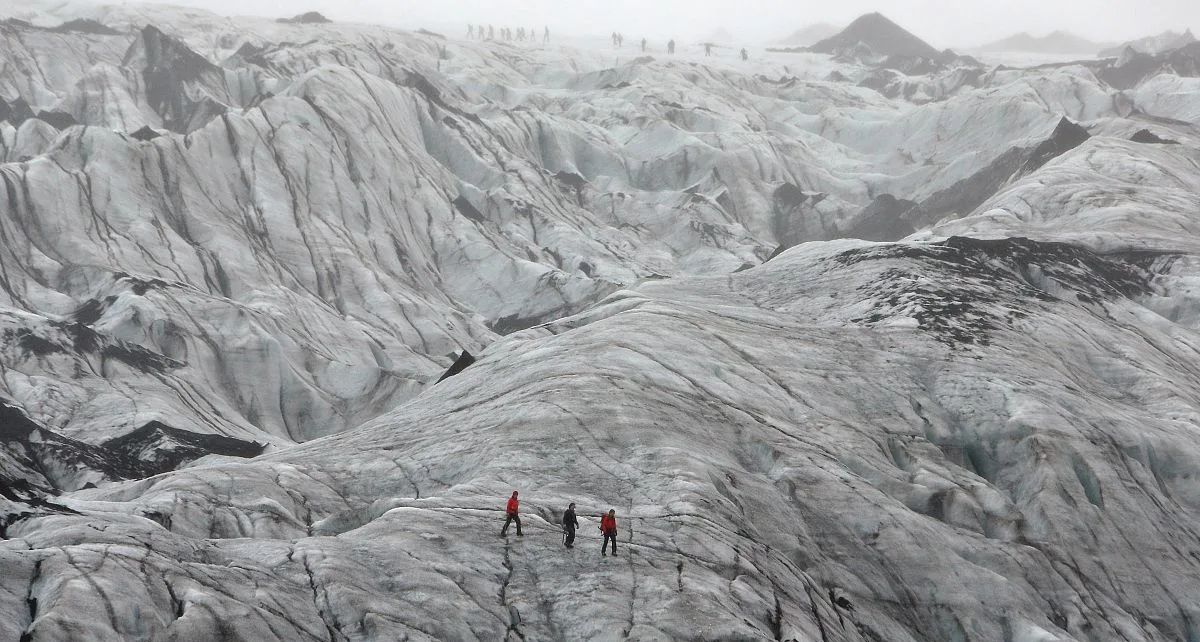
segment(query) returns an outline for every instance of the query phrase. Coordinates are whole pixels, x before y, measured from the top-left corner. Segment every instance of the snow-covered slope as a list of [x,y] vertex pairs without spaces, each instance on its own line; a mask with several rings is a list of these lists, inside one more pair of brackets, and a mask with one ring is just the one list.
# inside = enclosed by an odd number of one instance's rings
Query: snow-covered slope
[[[878,61],[880,16],[867,16],[839,56],[768,51],[743,62],[724,51],[642,56],[585,40],[531,44],[458,40],[373,26],[224,18],[189,8],[36,1],[9,10],[0,43],[0,221],[0,638],[36,640],[746,639],[751,640],[1189,640],[1197,637],[1200,371],[1196,371],[1200,114],[1193,52],[1024,69],[986,67],[923,47]],[[596,557],[596,514],[618,510],[620,557]],[[524,536],[498,539],[502,501],[515,488],[524,499]],[[584,518],[578,548],[562,548],[557,519],[572,500]],[[880,42],[915,48],[921,41],[891,24]]]
[[[618,293],[592,312],[508,337],[490,347],[475,366],[371,425],[247,464],[215,464],[139,482],[74,494],[7,529],[13,547],[32,548],[11,561],[12,593],[37,599],[32,623],[23,611],[9,626],[52,640],[83,630],[94,639],[206,636],[232,629],[240,640],[270,634],[280,639],[502,638],[508,630],[530,639],[1028,639],[1184,639],[1196,609],[1195,516],[1196,350],[1184,331],[1150,313],[1138,300],[1153,295],[1150,272],[1128,259],[1045,242],[953,240],[925,245],[816,244],[803,246],[739,275],[656,283]],[[510,486],[525,491],[524,537],[498,541],[499,500]],[[615,506],[623,529],[618,558],[596,560],[593,515]],[[569,500],[585,515],[581,547],[563,550],[553,521]],[[99,597],[140,608],[81,625],[79,605]],[[826,599],[831,586],[855,606],[840,613]],[[111,586],[99,593],[84,577]]]

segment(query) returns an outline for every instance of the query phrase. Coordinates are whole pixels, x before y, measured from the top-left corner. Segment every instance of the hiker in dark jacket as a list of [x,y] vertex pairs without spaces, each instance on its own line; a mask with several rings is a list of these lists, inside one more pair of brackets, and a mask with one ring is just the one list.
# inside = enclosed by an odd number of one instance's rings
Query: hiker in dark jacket
[[518,492],[514,490],[510,498],[507,503],[506,510],[506,520],[499,535],[506,536],[507,530],[510,524],[515,522],[518,536],[523,536],[521,530],[521,522],[518,513],[519,509]]
[[617,525],[615,515],[615,509],[611,509],[608,513],[602,516],[600,526],[600,530],[602,531],[604,540],[602,546],[602,556],[607,556],[606,549],[611,540],[612,546],[612,554],[616,556]]
[[565,537],[564,543],[566,547],[573,548],[573,542],[575,538],[575,532],[579,525],[575,512],[575,503],[571,503],[563,515],[562,524]]

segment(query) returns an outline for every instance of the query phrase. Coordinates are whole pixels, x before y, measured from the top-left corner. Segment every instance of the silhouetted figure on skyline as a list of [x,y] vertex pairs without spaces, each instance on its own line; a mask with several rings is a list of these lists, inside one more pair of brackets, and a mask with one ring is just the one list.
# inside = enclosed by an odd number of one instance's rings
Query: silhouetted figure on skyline
[[705,51],[705,56],[709,58],[712,54],[712,47],[713,47],[712,43],[704,43]]
[[647,48],[647,41],[644,37],[641,41],[641,50],[644,54],[645,53]]
[[548,25],[545,29],[544,33],[543,40],[544,43],[548,43],[550,40],[550,31],[548,27]]
[[673,55],[675,52],[675,42],[672,38],[668,43],[668,53]]
[[742,61],[747,61],[748,59],[748,53],[747,49],[743,48],[742,48],[740,53]]

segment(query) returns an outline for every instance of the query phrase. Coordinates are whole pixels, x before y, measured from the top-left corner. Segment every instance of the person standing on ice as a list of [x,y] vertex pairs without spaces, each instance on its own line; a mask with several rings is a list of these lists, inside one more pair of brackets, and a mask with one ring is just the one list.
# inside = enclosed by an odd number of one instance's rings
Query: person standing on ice
[[575,503],[571,502],[563,515],[562,524],[565,537],[564,543],[567,548],[573,548],[573,542],[575,538],[575,533],[579,524],[575,512]]
[[641,50],[644,54],[645,53],[647,48],[647,41],[644,37],[641,41]]
[[550,31],[547,25],[545,28],[543,39],[543,43],[548,43],[550,40]]
[[704,43],[705,51],[705,56],[709,58],[712,54],[712,43]]
[[675,42],[672,38],[668,43],[668,54],[674,55],[675,51]]
[[506,520],[499,535],[505,537],[510,524],[515,522],[518,536],[523,536],[521,530],[521,523],[518,512],[519,508],[518,491],[514,490],[507,503],[506,510]]
[[615,514],[615,509],[610,509],[607,514],[603,515],[601,519],[600,526],[604,540],[602,546],[602,556],[607,556],[606,550],[611,540],[612,548],[612,555],[616,557],[617,526]]
[[747,49],[743,48],[742,48],[740,53],[742,61],[747,61],[748,59],[748,53]]

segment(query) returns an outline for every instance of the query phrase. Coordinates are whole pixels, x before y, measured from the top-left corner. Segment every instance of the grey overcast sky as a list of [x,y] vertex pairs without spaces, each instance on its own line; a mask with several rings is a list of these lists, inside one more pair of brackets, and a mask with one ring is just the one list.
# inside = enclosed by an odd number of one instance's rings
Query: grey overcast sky
[[779,38],[807,25],[822,22],[844,25],[863,13],[877,10],[937,47],[970,47],[1023,31],[1039,36],[1061,29],[1098,41],[1126,40],[1167,30],[1200,29],[1200,0],[827,0],[820,2],[809,0],[286,0],[172,0],[168,3],[204,7],[226,15],[288,16],[314,9],[336,20],[378,23],[406,27],[449,27],[474,23],[519,26],[548,25],[555,33],[604,34],[619,31],[631,38],[702,38],[722,28],[738,39],[757,41]]

